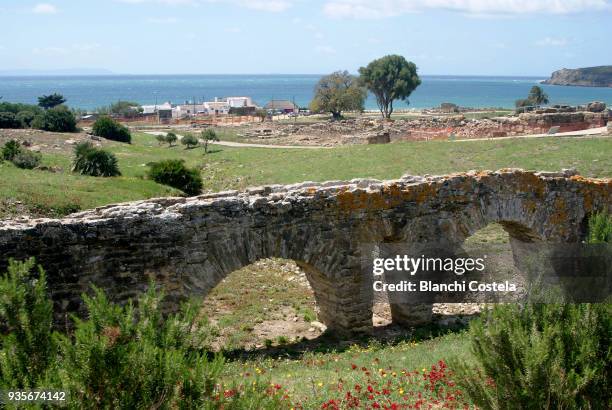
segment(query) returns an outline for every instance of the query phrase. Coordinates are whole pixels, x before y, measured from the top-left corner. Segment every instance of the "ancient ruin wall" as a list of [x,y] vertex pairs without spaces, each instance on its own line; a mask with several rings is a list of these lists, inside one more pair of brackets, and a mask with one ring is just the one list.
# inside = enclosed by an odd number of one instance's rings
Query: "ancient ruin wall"
[[[514,241],[577,242],[584,236],[586,216],[601,209],[612,212],[612,180],[583,178],[570,172],[556,173],[536,173],[509,169],[497,171],[460,173],[446,176],[406,176],[395,181],[359,180],[272,186],[186,198],[163,198],[106,206],[60,219],[19,219],[0,222],[0,271],[4,271],[8,259],[34,257],[46,269],[53,299],[59,312],[79,310],[81,294],[94,285],[104,288],[115,301],[123,301],[136,296],[154,279],[164,286],[172,305],[190,295],[204,295],[229,273],[263,258],[276,257],[292,259],[305,269],[320,309],[320,318],[330,329],[342,331],[370,328],[372,317],[371,277],[360,268],[360,244],[400,241],[446,241],[459,244],[474,232],[492,222],[500,222]],[[401,320],[401,309],[394,309],[394,320]]]

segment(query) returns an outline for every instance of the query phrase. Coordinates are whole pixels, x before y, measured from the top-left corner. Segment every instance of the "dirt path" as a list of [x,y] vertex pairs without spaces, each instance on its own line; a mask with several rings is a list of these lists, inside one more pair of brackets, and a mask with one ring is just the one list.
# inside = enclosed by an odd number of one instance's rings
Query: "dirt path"
[[[589,136],[606,136],[607,131],[607,127],[601,127],[597,128],[594,128],[576,131],[558,133],[554,134],[534,134],[517,136],[462,139],[458,139],[454,142],[488,141],[493,140],[505,140],[510,139],[533,138],[557,137],[568,136],[576,136],[580,137]],[[275,145],[267,144],[245,143],[226,141],[210,142],[210,144],[239,148],[257,148],[280,149],[329,149],[334,147],[326,146],[313,146],[291,145]],[[144,133],[152,135],[166,135],[168,132],[156,131],[144,131]],[[181,135],[177,135],[179,141],[183,136]]]
[[[309,146],[287,145],[271,145],[263,144],[243,143],[227,141],[218,141],[214,142],[210,142],[211,145],[217,145],[240,148],[258,148],[281,149],[328,149],[333,147],[321,146]],[[166,135],[168,132],[154,131],[144,131],[144,133],[152,135]],[[177,138],[180,140],[183,136],[177,134]]]
[[559,137],[560,136],[604,136],[607,132],[607,127],[600,127],[598,128],[593,128],[582,130],[577,131],[565,132],[553,134],[534,134],[518,136],[496,137],[485,138],[463,139],[459,139],[455,140],[456,142],[477,141],[500,140],[512,139],[529,138]]

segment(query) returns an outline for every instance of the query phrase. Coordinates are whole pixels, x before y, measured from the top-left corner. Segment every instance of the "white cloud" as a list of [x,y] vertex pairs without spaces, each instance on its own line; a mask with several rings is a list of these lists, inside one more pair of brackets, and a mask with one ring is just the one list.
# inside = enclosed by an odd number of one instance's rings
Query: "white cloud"
[[179,5],[198,5],[207,3],[212,4],[232,4],[249,9],[270,12],[281,12],[286,10],[292,6],[295,0],[114,0],[122,3],[133,4],[145,4],[149,3],[178,6]]
[[315,46],[315,51],[322,54],[334,54],[337,52],[336,51],[333,47],[325,45],[320,45],[316,47]]
[[287,0],[240,0],[238,1],[231,1],[243,7],[251,9],[256,10],[271,12],[281,12],[286,10],[292,6],[292,2]]
[[535,43],[537,46],[546,47],[563,47],[568,45],[569,41],[565,38],[546,37],[540,40]]
[[228,27],[227,29],[226,27],[224,31],[228,33],[232,33],[234,34],[241,33],[242,31],[242,29],[238,27]]
[[53,14],[57,13],[57,9],[54,5],[46,3],[39,3],[33,7],[32,12],[39,14]]
[[175,17],[149,17],[151,18],[147,18],[147,22],[155,24],[174,24],[178,22],[179,20]]
[[124,3],[132,4],[155,3],[169,5],[190,5],[195,4],[198,2],[194,0],[116,0],[116,1]]
[[377,18],[390,17],[413,12],[417,12],[432,9],[444,9],[477,16],[541,14],[567,14],[592,11],[612,10],[612,0],[505,0],[501,1],[479,0],[379,0],[374,2],[370,0],[328,0],[324,6],[324,13],[330,17],[343,18]]

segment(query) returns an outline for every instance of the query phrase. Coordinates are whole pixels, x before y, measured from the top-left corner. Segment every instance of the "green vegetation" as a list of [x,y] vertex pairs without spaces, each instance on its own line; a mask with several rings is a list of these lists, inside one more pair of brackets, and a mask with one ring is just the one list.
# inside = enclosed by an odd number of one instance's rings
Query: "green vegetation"
[[134,133],[131,145],[111,142],[104,147],[116,156],[123,176],[111,179],[86,177],[70,173],[72,156],[54,152],[44,153],[41,165],[64,170],[59,172],[30,171],[17,169],[9,163],[0,164],[0,204],[0,214],[7,215],[12,210],[7,201],[19,201],[35,214],[56,215],[56,210],[77,208],[86,209],[107,204],[181,193],[147,179],[145,164],[168,159],[183,159],[187,167],[203,169],[203,188],[209,190],[242,189],[248,186],[278,183],[285,184],[308,180],[320,181],[361,177],[385,179],[397,178],[407,172],[415,175],[440,174],[478,169],[497,169],[505,167],[517,167],[535,170],[557,170],[574,166],[583,176],[610,177],[612,140],[603,138],[562,138],[556,137],[528,139],[454,142],[446,141],[412,142],[377,145],[346,146],[322,150],[238,148],[225,147],[204,157],[199,150],[178,150],[159,147],[154,136]]
[[388,55],[378,59],[374,60],[365,67],[359,68],[360,80],[375,97],[383,118],[389,119],[393,111],[393,104],[395,100],[407,101],[410,94],[422,83],[417,73],[417,68],[415,64],[407,61],[404,57],[397,55]]
[[181,140],[181,144],[185,145],[187,149],[190,149],[195,147],[199,144],[198,138],[190,134],[185,134]]
[[44,95],[38,98],[38,105],[46,110],[63,104],[67,101],[61,94],[56,93],[49,95]]
[[77,130],[76,125],[76,119],[73,113],[66,107],[61,105],[46,109],[43,113],[38,115],[33,119],[31,124],[33,128],[55,132],[74,132]]
[[18,141],[14,140],[8,140],[4,145],[1,152],[2,154],[2,158],[5,160],[12,161],[15,156],[20,152],[21,152],[21,145]]
[[217,134],[214,129],[208,128],[201,133],[201,136],[204,141],[204,148],[205,154],[208,154],[208,150],[209,144],[210,142],[219,141],[219,138]]
[[11,161],[15,166],[21,169],[26,169],[30,170],[35,168],[40,165],[42,154],[28,150],[20,150],[13,158]]
[[38,153],[23,149],[18,141],[12,140],[8,140],[2,148],[0,159],[11,161],[16,167],[23,169],[34,169],[41,163],[41,155]]
[[21,124],[19,120],[17,119],[15,114],[10,112],[0,112],[0,128],[5,128],[9,129],[14,128],[21,128]]
[[359,83],[358,79],[348,73],[348,71],[338,71],[321,78],[315,87],[315,95],[310,105],[311,112],[330,112],[333,119],[337,120],[341,118],[343,111],[364,111],[364,103],[367,96],[367,92]]
[[589,232],[588,241],[591,243],[612,243],[612,216],[605,213],[597,213],[589,218]]
[[609,338],[612,331],[612,304],[590,304],[534,303],[530,302],[522,306],[518,304],[499,304],[481,318],[470,322],[471,349],[478,363],[477,367],[454,360],[450,364],[457,374],[456,380],[478,406],[483,408],[506,409],[609,408],[612,403],[612,391],[609,384],[612,379],[612,354],[609,348]]
[[138,310],[131,304],[121,307],[109,302],[103,292],[95,290],[95,297],[82,296],[90,318],[86,320],[73,318],[74,332],[63,334],[52,330],[53,306],[47,295],[46,276],[41,268],[33,275],[34,260],[22,263],[10,261],[8,272],[0,278],[0,319],[3,325],[0,329],[0,389],[51,388],[68,392],[67,405],[70,409],[105,408],[175,408],[232,409],[253,408],[272,409],[277,408],[280,398],[263,383],[238,386],[225,390],[218,384],[225,360],[217,355],[210,361],[206,347],[208,336],[206,323],[193,303],[184,305],[179,313],[166,317],[162,315],[163,293],[156,292],[154,283],[137,302]]
[[116,115],[120,116],[124,118],[133,118],[143,111],[142,107],[137,102],[125,101],[120,100],[110,105],[105,107],[101,107],[95,110],[98,114],[112,115]]
[[74,154],[75,156],[72,171],[85,175],[97,177],[112,177],[121,175],[115,155],[107,151],[96,148],[89,142],[84,142],[79,144],[75,147]]
[[536,108],[544,104],[548,104],[549,100],[548,96],[543,90],[540,86],[533,86],[530,90],[527,99],[520,99],[516,101],[515,105],[517,109],[516,112],[524,112],[530,108],[536,107]]
[[178,139],[177,135],[176,134],[172,132],[169,132],[165,135],[164,140],[167,144],[168,142],[169,147],[173,147],[172,146]]
[[184,161],[180,160],[165,160],[159,162],[151,163],[148,177],[158,183],[170,186],[181,190],[188,195],[197,195],[201,193],[203,184],[202,179],[198,170],[189,168],[185,166]]
[[127,143],[131,143],[131,134],[128,128],[107,116],[103,116],[98,118],[93,125],[92,130],[93,134],[100,137],[115,141]]

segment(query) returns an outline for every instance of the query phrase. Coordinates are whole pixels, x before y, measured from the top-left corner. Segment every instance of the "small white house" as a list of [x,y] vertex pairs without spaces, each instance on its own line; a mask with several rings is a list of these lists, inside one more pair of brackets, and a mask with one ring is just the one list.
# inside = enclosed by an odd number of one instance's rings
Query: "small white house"
[[252,100],[251,97],[227,97],[226,100],[229,106],[232,108],[249,107],[253,107],[254,105]]

